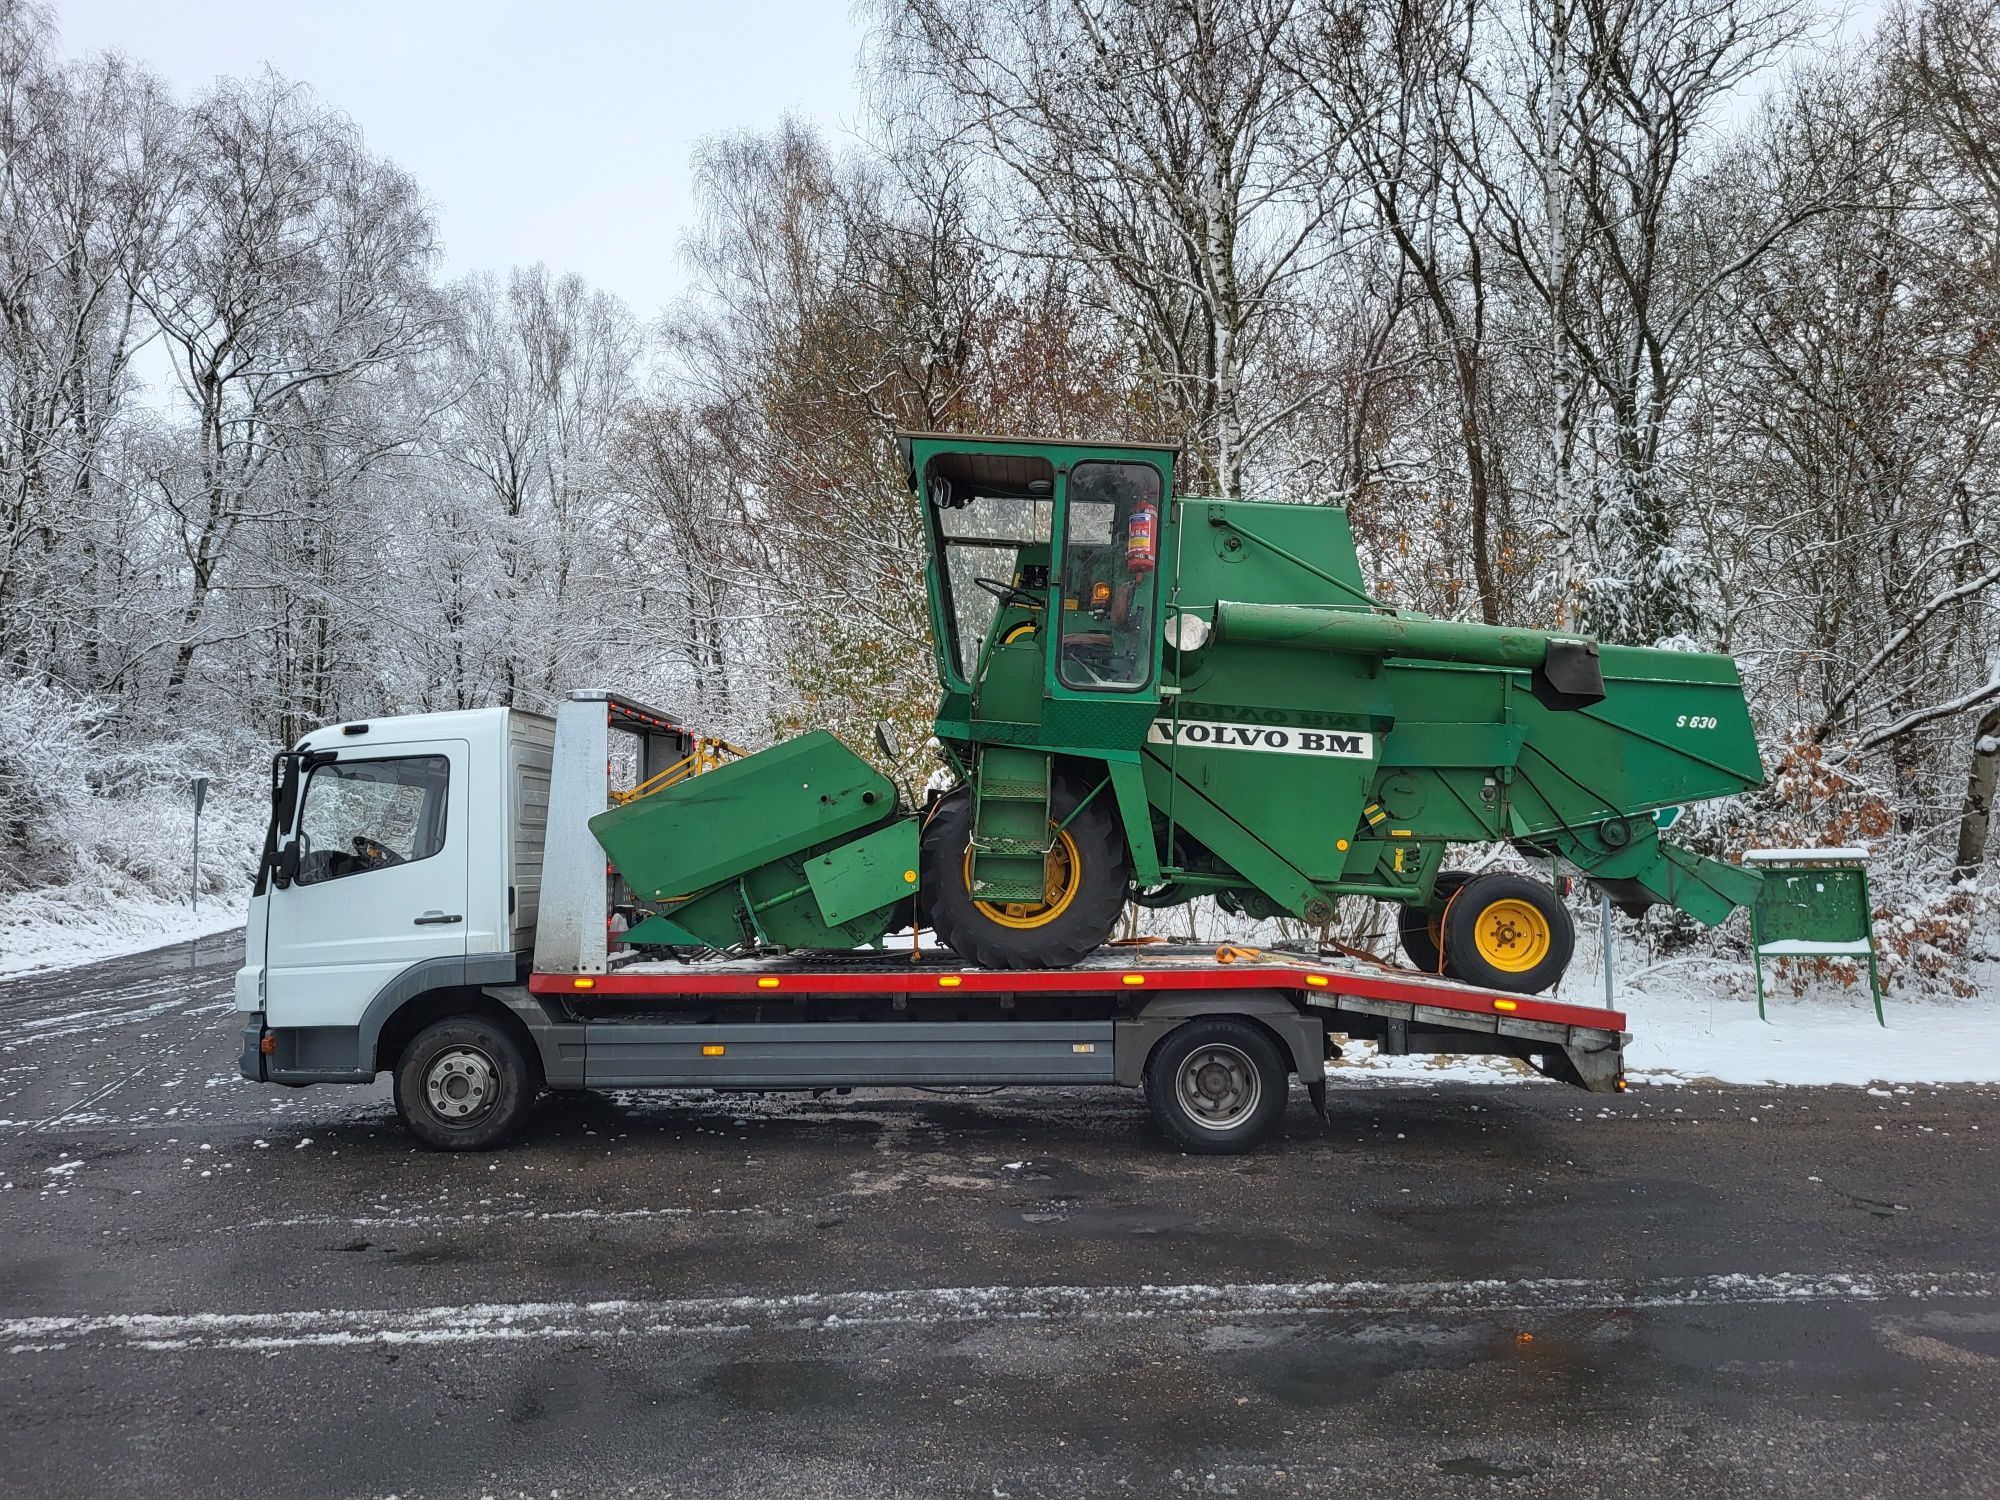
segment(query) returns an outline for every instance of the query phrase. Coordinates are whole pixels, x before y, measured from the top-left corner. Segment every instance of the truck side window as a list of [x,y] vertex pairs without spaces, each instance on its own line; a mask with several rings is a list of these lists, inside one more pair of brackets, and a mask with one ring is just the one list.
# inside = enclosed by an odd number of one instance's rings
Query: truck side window
[[1159,471],[1148,464],[1093,462],[1079,463],[1070,471],[1060,586],[1060,681],[1071,688],[1129,691],[1144,687],[1149,678],[1155,629],[1153,609],[1162,495]]
[[331,880],[429,858],[443,849],[450,761],[445,756],[413,756],[370,760],[337,761],[315,767],[307,780],[299,826],[300,858],[297,879],[301,885]]

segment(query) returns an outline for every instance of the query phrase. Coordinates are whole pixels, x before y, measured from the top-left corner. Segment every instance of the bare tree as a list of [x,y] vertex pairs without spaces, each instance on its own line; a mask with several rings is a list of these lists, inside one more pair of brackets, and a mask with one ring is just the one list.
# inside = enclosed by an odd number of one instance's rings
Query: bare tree
[[97,607],[84,585],[95,569],[99,491],[116,482],[105,467],[132,378],[132,362],[150,334],[127,279],[128,267],[149,259],[161,230],[163,195],[161,160],[174,122],[151,77],[116,60],[64,67],[48,58],[49,25],[32,7],[0,5],[0,660],[89,680],[103,663],[74,657],[65,621]]
[[1275,348],[1337,244],[1344,199],[1329,189],[1331,148],[1313,140],[1319,120],[1304,107],[1298,73],[1280,64],[1296,8],[1293,0],[1150,0],[1137,4],[1044,0],[998,8],[968,0],[882,0],[883,55],[899,79],[927,82],[922,110],[956,120],[956,139],[974,141],[1009,169],[1024,195],[1010,225],[1017,254],[1066,257],[1087,269],[1100,288],[1104,310],[1124,327],[1193,451],[1195,479],[1236,495],[1258,446],[1325,389],[1290,390],[1270,378]]
[[419,349],[437,333],[438,310],[425,276],[433,250],[432,223],[410,179],[366,153],[352,125],[322,108],[303,87],[268,76],[253,85],[225,84],[191,109],[171,188],[176,215],[159,255],[135,282],[143,303],[174,349],[180,389],[193,425],[187,484],[178,472],[157,475],[163,499],[174,517],[189,576],[189,592],[170,647],[167,690],[179,692],[204,641],[204,618],[242,525],[283,515],[262,487],[263,476],[288,442],[303,440],[318,387],[366,377]]

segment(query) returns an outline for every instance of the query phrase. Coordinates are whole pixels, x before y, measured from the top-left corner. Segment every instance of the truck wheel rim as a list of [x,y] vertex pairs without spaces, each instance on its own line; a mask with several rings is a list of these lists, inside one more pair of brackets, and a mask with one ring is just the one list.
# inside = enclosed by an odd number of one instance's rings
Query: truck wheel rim
[[445,1122],[455,1125],[467,1125],[475,1122],[493,1107],[498,1095],[498,1071],[488,1055],[476,1048],[451,1048],[437,1055],[427,1069],[424,1081],[426,1099],[433,1114]]
[[1524,972],[1535,967],[1549,953],[1552,937],[1550,924],[1546,916],[1531,903],[1515,898],[1505,898],[1489,904],[1479,912],[1474,929],[1474,943],[1480,959],[1493,968],[1510,973]]
[[[1044,902],[975,902],[982,915],[1001,926],[1017,929],[1038,928],[1058,919],[1073,902],[1082,885],[1082,862],[1073,838],[1067,830],[1058,828],[1046,866]],[[969,844],[965,855],[964,874],[968,891],[972,888],[974,851]]]
[[1255,1111],[1261,1098],[1262,1079],[1252,1060],[1238,1048],[1224,1044],[1212,1044],[1193,1051],[1179,1068],[1177,1094],[1184,1113],[1202,1128],[1220,1131],[1236,1128]]

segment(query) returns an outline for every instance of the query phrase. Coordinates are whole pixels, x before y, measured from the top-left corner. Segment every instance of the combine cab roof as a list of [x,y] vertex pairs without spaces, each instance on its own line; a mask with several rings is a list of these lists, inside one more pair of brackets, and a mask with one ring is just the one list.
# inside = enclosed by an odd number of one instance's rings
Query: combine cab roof
[[917,483],[914,462],[914,444],[919,441],[948,444],[954,449],[970,453],[989,452],[1013,453],[1024,447],[1047,449],[1080,449],[1162,453],[1178,456],[1181,450],[1178,444],[1136,441],[1113,438],[1099,439],[1070,439],[1025,435],[973,434],[903,431],[894,434],[911,488],[915,490]]

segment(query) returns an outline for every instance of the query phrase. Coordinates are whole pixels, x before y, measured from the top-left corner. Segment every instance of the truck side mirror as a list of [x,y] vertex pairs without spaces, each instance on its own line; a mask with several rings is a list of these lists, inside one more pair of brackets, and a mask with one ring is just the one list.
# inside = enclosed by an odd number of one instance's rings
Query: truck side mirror
[[900,762],[902,754],[899,736],[893,726],[886,721],[878,721],[874,733],[874,741],[878,750],[892,765]]
[[288,888],[296,879],[301,858],[300,845],[295,836],[276,851],[272,860],[272,882],[280,889]]

